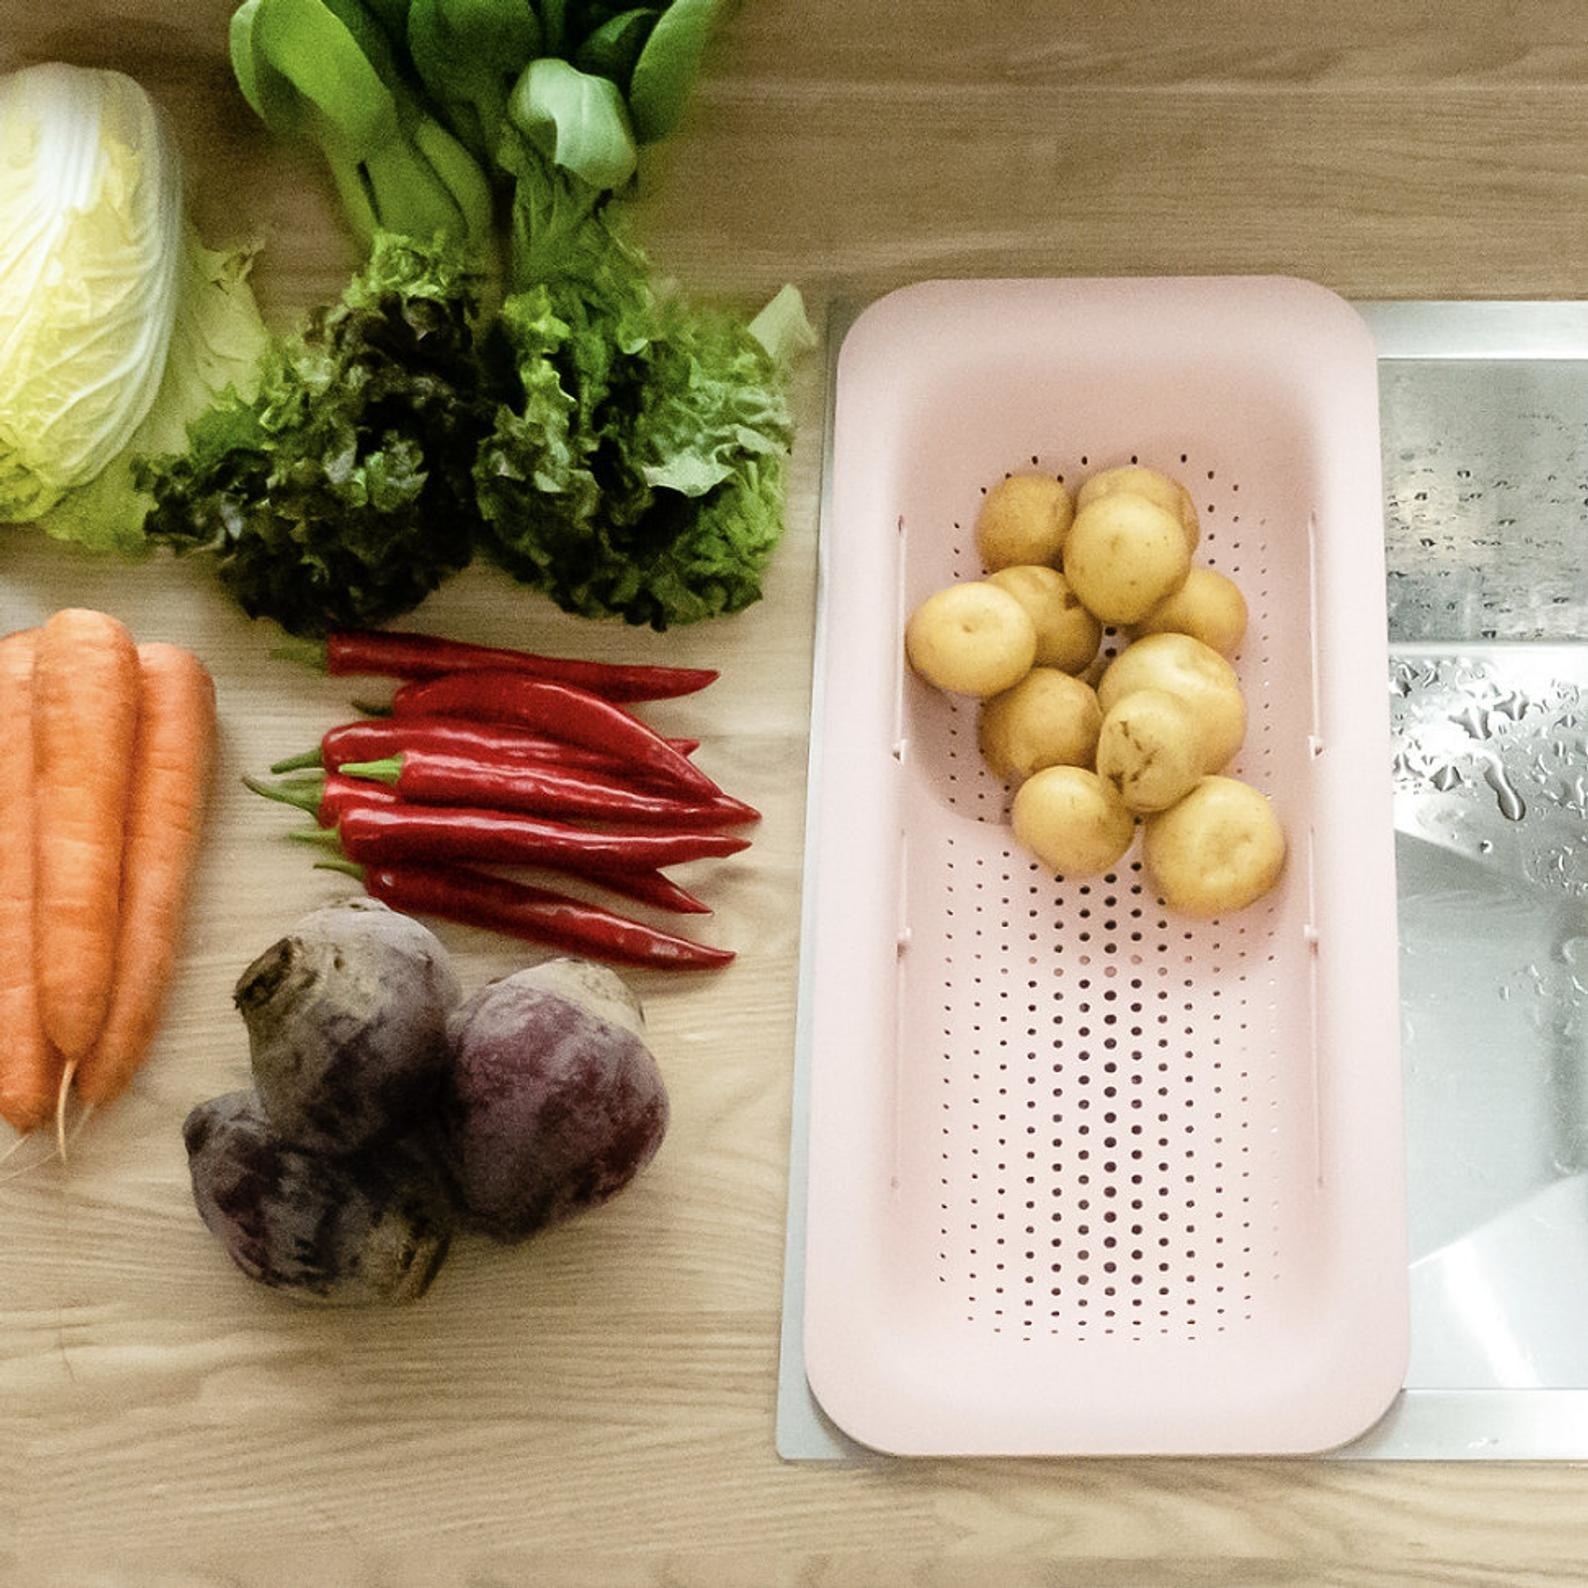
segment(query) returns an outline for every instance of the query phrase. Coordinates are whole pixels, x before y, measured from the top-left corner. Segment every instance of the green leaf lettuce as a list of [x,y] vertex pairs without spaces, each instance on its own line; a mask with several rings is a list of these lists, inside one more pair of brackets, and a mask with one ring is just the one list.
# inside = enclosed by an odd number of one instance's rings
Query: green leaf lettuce
[[507,569],[572,612],[664,628],[742,610],[761,595],[761,574],[781,534],[786,459],[793,432],[787,402],[788,361],[805,340],[792,326],[806,324],[797,297],[780,294],[772,347],[732,314],[688,305],[656,287],[642,256],[599,219],[587,224],[583,246],[569,250],[570,268],[507,299],[498,326],[516,374],[514,401],[500,408],[479,453],[475,478],[488,549]]

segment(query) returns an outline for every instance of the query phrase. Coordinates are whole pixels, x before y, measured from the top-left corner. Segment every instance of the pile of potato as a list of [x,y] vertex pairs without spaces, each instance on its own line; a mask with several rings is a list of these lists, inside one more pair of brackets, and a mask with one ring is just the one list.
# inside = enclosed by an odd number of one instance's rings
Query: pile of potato
[[[1016,839],[1056,873],[1071,878],[1105,873],[1124,858],[1143,819],[1145,861],[1167,905],[1190,916],[1212,918],[1244,908],[1272,889],[1284,866],[1285,836],[1267,799],[1249,785],[1220,774],[1241,748],[1246,728],[1246,703],[1229,660],[1244,638],[1248,610],[1238,586],[1213,569],[1192,565],[1201,527],[1186,487],[1163,473],[1134,465],[1096,473],[1073,498],[1062,481],[1040,475],[1011,474],[988,492],[975,528],[986,578],[954,584],[924,600],[909,619],[905,637],[908,660],[918,676],[943,691],[981,698],[979,743],[990,770],[1018,786],[1011,813]],[[1129,643],[1105,665],[1099,654],[1106,624],[1130,635]]]

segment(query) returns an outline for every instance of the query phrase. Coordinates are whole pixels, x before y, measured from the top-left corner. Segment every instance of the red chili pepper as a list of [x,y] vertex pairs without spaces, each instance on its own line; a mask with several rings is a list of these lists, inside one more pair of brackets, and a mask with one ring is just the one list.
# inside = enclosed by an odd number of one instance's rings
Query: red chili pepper
[[718,832],[629,829],[590,830],[552,819],[481,809],[420,806],[398,800],[386,805],[350,803],[336,828],[345,854],[354,861],[379,865],[412,861],[461,861],[513,866],[545,865],[597,875],[621,871],[648,871],[697,859],[728,856],[749,847],[746,839]]
[[711,914],[710,907],[659,871],[615,871],[602,873],[570,871],[566,874],[580,877],[585,881],[613,892],[673,913],[694,914]]
[[704,800],[719,796],[722,790],[653,730],[614,703],[575,687],[502,672],[476,672],[450,675],[402,686],[392,700],[395,717],[454,716],[508,723],[612,755]]
[[715,670],[641,664],[616,664],[550,657],[520,650],[471,644],[412,632],[344,631],[329,633],[323,647],[299,645],[282,648],[281,654],[322,663],[331,676],[368,675],[418,680],[454,673],[488,670],[513,672],[540,679],[571,684],[617,702],[682,697],[705,688],[719,676]]
[[[344,813],[354,803],[381,806],[397,805],[399,797],[385,785],[331,775],[327,777],[284,781],[273,785],[249,777],[242,780],[250,789],[270,799],[310,812],[323,830],[313,834],[314,840],[341,843],[334,831]],[[710,907],[656,869],[599,870],[576,863],[560,866],[541,861],[543,869],[561,870],[612,892],[676,913],[710,914]]]
[[430,806],[471,806],[591,820],[677,828],[732,826],[760,819],[749,805],[722,795],[708,802],[687,802],[583,770],[552,765],[493,765],[473,759],[416,748],[386,759],[343,763],[340,771],[349,778],[366,779],[395,788],[399,798]]
[[733,960],[734,953],[667,933],[580,900],[461,867],[417,865],[346,866],[330,861],[326,866],[360,876],[369,895],[404,913],[431,915],[625,965],[659,969],[691,970],[720,968]]
[[[362,719],[332,728],[323,735],[319,751],[277,762],[270,770],[276,773],[312,768],[338,769],[345,763],[381,759],[412,749],[429,749],[492,763],[552,763],[614,773],[622,771],[625,765],[613,756],[508,726],[461,719],[406,717]],[[667,742],[685,756],[699,747],[699,740],[674,737]]]
[[322,828],[336,828],[346,810],[356,804],[387,806],[398,804],[398,797],[392,789],[380,784],[332,773],[321,777],[283,781],[273,784],[247,777],[242,780],[250,790],[267,798],[309,812]]

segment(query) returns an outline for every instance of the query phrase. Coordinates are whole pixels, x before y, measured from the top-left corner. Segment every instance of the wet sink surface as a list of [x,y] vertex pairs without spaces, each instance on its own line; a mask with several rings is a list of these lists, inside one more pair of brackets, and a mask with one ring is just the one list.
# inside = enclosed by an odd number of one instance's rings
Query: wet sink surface
[[1581,1197],[1547,1195],[1560,1183],[1582,1184],[1588,1167],[1584,1001],[1588,986],[1588,855],[1583,743],[1588,694],[1588,649],[1494,645],[1475,651],[1399,651],[1390,682],[1396,730],[1396,822],[1414,1306],[1413,1387],[1588,1386],[1588,1339],[1563,1354],[1557,1327],[1535,1340],[1567,1290],[1588,1298],[1588,1210]]
[[[1394,642],[1581,641],[1588,638],[1588,361],[1578,358],[1385,358],[1380,365],[1390,640]],[[1478,312],[1527,309],[1526,305],[1449,305]]]
[[1413,1324],[1407,1391],[1382,1425],[1342,1454],[1423,1458],[1588,1456],[1588,1003],[1588,357],[1391,357],[1381,364],[1403,1025]]

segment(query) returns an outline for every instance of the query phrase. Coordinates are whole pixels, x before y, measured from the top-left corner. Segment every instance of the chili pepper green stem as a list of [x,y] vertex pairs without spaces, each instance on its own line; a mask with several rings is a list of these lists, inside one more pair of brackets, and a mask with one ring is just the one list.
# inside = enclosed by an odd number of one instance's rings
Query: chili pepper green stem
[[302,779],[274,784],[246,776],[242,780],[245,786],[257,794],[277,802],[290,805],[313,814],[318,813],[323,791],[324,779]]
[[362,882],[365,876],[365,868],[352,861],[343,859],[315,861],[313,869],[338,872],[352,877]]
[[323,758],[320,749],[314,749],[276,762],[269,768],[273,775],[300,770],[323,770]]
[[402,758],[399,756],[370,761],[343,763],[337,768],[342,776],[378,782],[393,787],[398,785],[402,769]]
[[294,662],[309,666],[322,673],[327,670],[327,649],[325,643],[305,638],[291,637],[271,649],[271,659]]
[[292,830],[286,836],[291,840],[319,847],[339,848],[340,838],[335,828],[316,828],[312,830]]

